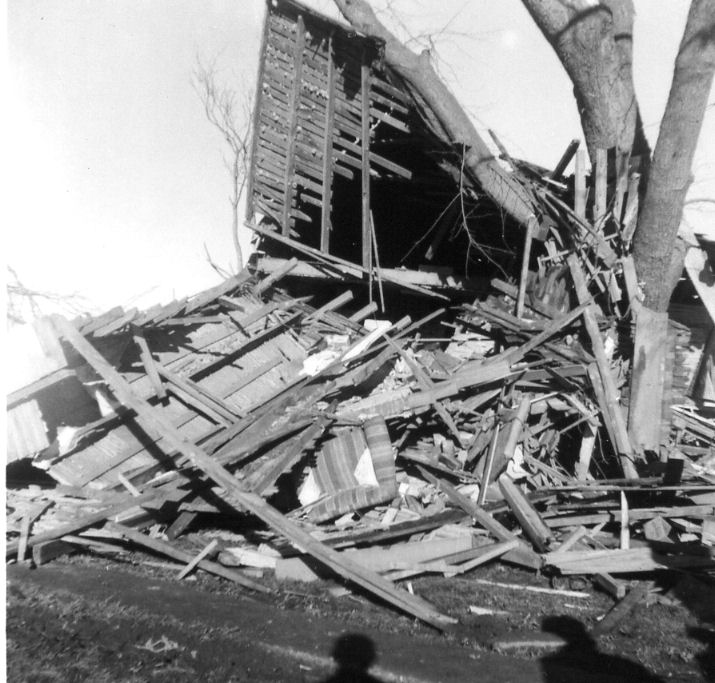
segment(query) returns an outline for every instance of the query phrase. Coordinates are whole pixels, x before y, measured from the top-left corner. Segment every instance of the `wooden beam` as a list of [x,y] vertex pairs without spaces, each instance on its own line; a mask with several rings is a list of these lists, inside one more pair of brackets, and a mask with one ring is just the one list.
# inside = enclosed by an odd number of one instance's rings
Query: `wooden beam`
[[370,65],[366,61],[366,55],[363,55],[363,62],[361,66],[361,97],[362,111],[361,116],[362,138],[361,142],[362,160],[361,176],[362,190],[362,208],[361,212],[362,224],[362,267],[369,272],[372,272],[372,233],[370,219],[370,210],[371,206],[370,193],[370,137],[371,133],[370,126]]
[[303,65],[303,56],[305,44],[305,27],[303,17],[299,14],[297,20],[296,28],[297,32],[293,56],[293,81],[288,108],[289,118],[289,130],[287,155],[284,179],[282,217],[282,233],[287,236],[290,231],[290,214],[293,195],[295,165],[298,112],[300,101]]
[[330,235],[332,228],[331,217],[333,171],[334,164],[333,159],[333,135],[335,108],[335,71],[333,37],[332,31],[328,41],[328,73],[326,113],[323,146],[323,169],[322,173],[323,183],[321,217],[321,233],[320,250],[329,254],[330,246]]

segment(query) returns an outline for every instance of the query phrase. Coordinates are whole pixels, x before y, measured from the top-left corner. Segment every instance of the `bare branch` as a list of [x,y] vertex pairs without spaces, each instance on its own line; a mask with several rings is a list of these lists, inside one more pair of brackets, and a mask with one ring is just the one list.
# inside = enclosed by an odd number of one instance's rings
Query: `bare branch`
[[237,272],[243,268],[243,257],[238,234],[239,227],[238,208],[245,189],[249,165],[249,154],[251,134],[251,125],[252,95],[250,90],[244,89],[244,95],[238,104],[236,91],[218,83],[216,57],[206,64],[197,56],[192,81],[192,85],[203,105],[206,118],[220,134],[230,151],[230,156],[223,160],[231,178],[231,194],[229,198],[232,212],[232,235],[235,251]]

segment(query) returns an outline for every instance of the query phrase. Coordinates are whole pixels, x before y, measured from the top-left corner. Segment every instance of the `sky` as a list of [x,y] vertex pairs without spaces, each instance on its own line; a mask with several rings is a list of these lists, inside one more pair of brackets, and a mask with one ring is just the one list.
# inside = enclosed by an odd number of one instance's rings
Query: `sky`
[[[215,62],[218,81],[235,89],[240,99],[255,83],[265,0],[7,0],[8,78],[9,106],[6,111],[7,203],[3,252],[25,287],[80,297],[81,306],[96,314],[115,305],[143,307],[200,291],[219,281],[205,254],[224,267],[232,265],[230,190],[222,140],[207,121],[191,82],[197,58]],[[481,130],[493,127],[512,154],[552,168],[571,139],[583,137],[569,81],[555,55],[518,0],[392,0],[393,11],[379,15],[400,37],[424,36],[411,45],[422,48],[430,38],[437,67]],[[636,0],[634,78],[647,134],[654,145],[670,85],[673,64],[689,6],[687,0]],[[696,158],[691,196],[715,198],[715,106],[709,107]],[[714,221],[701,204],[687,219],[702,226]],[[312,0],[308,5],[337,16],[331,0]]]

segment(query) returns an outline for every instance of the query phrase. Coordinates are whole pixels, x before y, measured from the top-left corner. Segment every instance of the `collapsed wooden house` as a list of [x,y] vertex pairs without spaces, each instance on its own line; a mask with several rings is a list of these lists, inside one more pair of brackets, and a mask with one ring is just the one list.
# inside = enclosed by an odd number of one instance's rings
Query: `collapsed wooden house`
[[[188,564],[181,576],[197,566],[257,591],[266,587],[227,565],[257,565],[315,576],[311,560],[439,629],[454,620],[395,583],[423,573],[461,574],[496,558],[531,569],[585,574],[619,600],[631,586],[614,575],[675,569],[712,574],[715,508],[715,424],[685,397],[689,376],[654,405],[652,416],[663,416],[655,450],[647,454],[626,427],[627,381],[632,355],[631,314],[639,302],[629,245],[636,219],[637,197],[624,176],[609,184],[603,163],[597,163],[589,189],[581,155],[573,178],[561,176],[576,147],[572,145],[551,173],[503,155],[534,201],[535,219],[524,229],[510,223],[462,168],[461,156],[419,97],[383,64],[380,43],[317,15],[291,0],[268,3],[260,68],[249,195],[249,225],[262,237],[261,250],[249,269],[205,292],[146,311],[114,309],[102,316],[38,321],[25,343],[35,375],[8,396],[9,459],[31,459],[59,484],[54,488],[14,488],[8,509],[8,555],[24,562],[29,548],[37,565],[77,548],[120,553],[130,542]],[[260,520],[270,552],[243,539],[233,555],[212,539],[198,555],[181,544],[189,524],[201,530],[205,518],[233,527]],[[379,309],[367,284],[388,285],[424,298],[431,304],[414,323],[403,305]],[[476,238],[482,241],[480,254],[509,278],[497,278],[485,263],[474,268],[492,286],[488,296],[456,301],[479,288],[463,258]],[[339,293],[313,286],[309,302],[284,284],[294,274],[331,279]],[[692,340],[688,326],[671,321],[671,349],[660,359],[666,369]],[[711,307],[713,293],[702,289],[702,299]],[[704,264],[691,264],[693,282]]]

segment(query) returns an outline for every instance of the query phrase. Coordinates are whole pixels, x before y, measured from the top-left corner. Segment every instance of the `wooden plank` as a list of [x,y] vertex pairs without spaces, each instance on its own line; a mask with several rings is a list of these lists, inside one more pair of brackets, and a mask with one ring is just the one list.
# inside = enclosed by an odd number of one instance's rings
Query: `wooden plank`
[[499,486],[509,506],[519,522],[522,528],[540,553],[546,552],[553,538],[550,529],[541,518],[538,512],[520,489],[505,472],[499,478]]
[[162,368],[160,372],[167,380],[171,386],[172,393],[176,395],[179,399],[189,405],[193,410],[204,415],[217,424],[228,426],[235,422],[240,416],[224,407],[223,403],[218,403],[207,398],[202,392],[197,390],[198,385],[190,380],[185,380],[167,371],[166,368]]
[[133,331],[133,338],[139,349],[142,363],[155,395],[161,400],[166,399],[166,390],[162,382],[154,359],[149,348],[146,338],[142,329],[136,326]]
[[652,582],[643,582],[629,591],[627,595],[608,612],[604,617],[591,631],[591,636],[597,638],[610,633],[640,602],[644,601],[653,585]]
[[64,336],[107,383],[120,402],[137,413],[137,421],[143,429],[161,437],[164,442],[187,458],[226,492],[224,500],[237,509],[247,509],[296,545],[341,575],[403,610],[441,630],[456,620],[441,614],[427,601],[395,588],[392,584],[373,572],[366,571],[354,562],[318,541],[292,521],[288,519],[256,494],[244,490],[239,481],[214,459],[210,457],[199,447],[186,441],[166,418],[133,392],[126,380],[61,316],[54,316],[53,320],[59,331]]
[[321,218],[321,233],[320,250],[329,254],[330,249],[331,217],[333,172],[333,135],[335,104],[335,62],[333,40],[333,31],[328,38],[328,74],[326,115],[324,133],[323,162],[323,184]]
[[289,222],[294,183],[295,159],[295,149],[297,130],[297,122],[303,66],[303,56],[305,44],[305,27],[303,17],[299,13],[296,26],[297,35],[293,55],[293,67],[292,72],[293,80],[288,110],[290,118],[289,123],[289,130],[288,149],[283,191],[282,233],[287,236],[291,230]]
[[[638,474],[633,461],[633,450],[626,426],[626,422],[620,405],[618,401],[618,392],[606,353],[603,341],[596,318],[594,304],[589,304],[583,311],[584,323],[589,336],[603,386],[605,395],[605,405],[601,406],[604,413],[604,418],[612,423],[614,442],[626,478],[637,478]],[[571,254],[567,259],[573,280],[578,301],[582,305],[591,301],[581,267],[575,254]]]
[[628,194],[623,219],[623,227],[621,235],[625,250],[629,246],[636,229],[639,204],[639,196],[638,192],[640,181],[640,174],[634,172],[629,179]]
[[529,263],[531,252],[531,247],[533,238],[537,225],[536,217],[532,215],[527,222],[525,237],[524,248],[522,256],[522,262],[519,285],[516,303],[515,315],[519,318],[523,317],[524,307],[524,302],[529,269]]
[[281,265],[281,267],[274,271],[267,277],[263,279],[253,287],[254,294],[259,295],[263,293],[284,276],[291,272],[298,264],[298,259],[294,257]]
[[576,153],[580,143],[579,139],[573,139],[568,146],[552,172],[548,175],[549,179],[555,180],[561,177],[569,163]]
[[663,412],[665,367],[668,348],[668,313],[654,311],[642,305],[637,312],[633,358],[633,379],[629,404],[628,430],[633,443],[636,447],[659,452],[661,441],[661,423],[659,417]]
[[607,210],[607,151],[604,149],[597,149],[595,163],[595,192],[594,201],[593,222],[596,228],[602,229],[602,223],[605,218]]
[[309,314],[305,317],[303,322],[306,323],[316,319],[320,319],[326,312],[334,311],[350,301],[354,298],[352,291],[347,290],[336,297],[319,308]]
[[196,518],[197,514],[194,512],[183,510],[168,528],[165,533],[168,539],[171,541],[180,536],[183,532]]
[[218,539],[213,539],[184,567],[179,571],[176,578],[180,580],[184,578],[207,557],[214,552],[218,545]]
[[[371,207],[370,190],[370,138],[371,134],[370,123],[370,110],[369,106],[370,96],[370,65],[364,61],[361,67],[361,87],[362,103],[361,122],[362,126],[361,137],[362,158],[361,189],[362,251],[362,266],[367,272],[372,272],[372,232],[370,222],[370,211]],[[367,54],[362,59],[366,60]]]
[[586,151],[582,149],[578,149],[575,156],[575,160],[574,181],[575,185],[574,190],[574,211],[578,219],[585,220],[586,216],[586,203],[587,197],[585,164],[586,162]]

